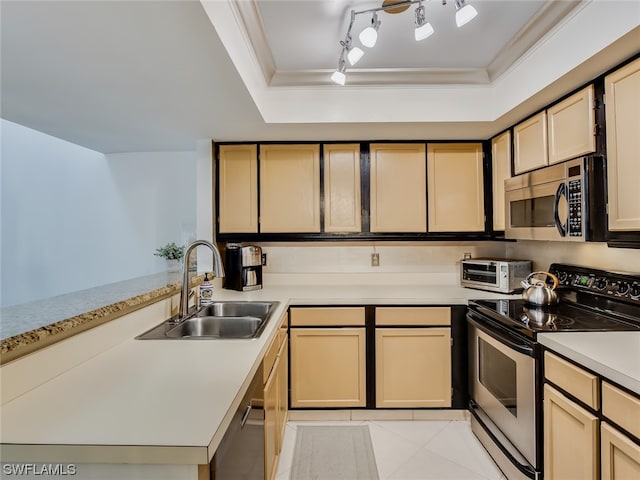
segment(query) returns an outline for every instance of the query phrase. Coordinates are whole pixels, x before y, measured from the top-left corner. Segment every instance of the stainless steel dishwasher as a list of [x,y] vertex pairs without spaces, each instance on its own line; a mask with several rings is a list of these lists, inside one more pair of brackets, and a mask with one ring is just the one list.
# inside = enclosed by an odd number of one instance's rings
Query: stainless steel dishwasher
[[264,480],[264,419],[263,396],[263,367],[261,363],[222,440],[214,456],[214,480]]

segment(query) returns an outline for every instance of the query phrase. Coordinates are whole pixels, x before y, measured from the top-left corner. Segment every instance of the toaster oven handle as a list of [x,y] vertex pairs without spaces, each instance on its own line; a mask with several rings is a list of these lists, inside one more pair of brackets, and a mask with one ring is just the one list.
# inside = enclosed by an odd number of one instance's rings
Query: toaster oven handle
[[553,207],[555,225],[561,237],[566,237],[567,233],[567,225],[563,224],[559,217],[559,203],[562,197],[567,195],[567,187],[565,182],[561,182],[558,187],[555,196]]

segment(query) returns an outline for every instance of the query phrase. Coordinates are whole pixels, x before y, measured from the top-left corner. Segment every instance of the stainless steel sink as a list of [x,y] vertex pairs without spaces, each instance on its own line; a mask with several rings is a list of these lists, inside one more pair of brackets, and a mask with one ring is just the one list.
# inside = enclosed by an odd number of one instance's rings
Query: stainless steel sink
[[279,302],[216,302],[210,305],[203,307],[197,312],[183,321],[173,318],[164,322],[136,337],[141,340],[158,339],[243,339],[258,338],[268,323]]

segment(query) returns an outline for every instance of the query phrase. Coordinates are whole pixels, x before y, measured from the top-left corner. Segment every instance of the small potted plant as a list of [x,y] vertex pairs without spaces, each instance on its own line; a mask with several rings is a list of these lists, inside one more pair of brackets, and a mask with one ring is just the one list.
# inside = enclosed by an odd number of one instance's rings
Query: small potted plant
[[176,245],[173,241],[164,246],[157,249],[156,250],[155,256],[158,256],[166,259],[167,263],[167,268],[168,272],[178,272],[180,269],[180,261],[184,255],[185,247]]

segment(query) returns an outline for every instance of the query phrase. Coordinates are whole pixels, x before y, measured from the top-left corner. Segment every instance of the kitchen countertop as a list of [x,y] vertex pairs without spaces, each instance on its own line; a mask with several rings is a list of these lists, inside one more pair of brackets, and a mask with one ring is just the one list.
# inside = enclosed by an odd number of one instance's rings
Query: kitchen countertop
[[455,285],[395,285],[278,285],[251,292],[240,292],[218,289],[214,293],[216,300],[277,301],[281,303],[259,339],[247,340],[137,340],[130,338],[3,405],[0,413],[3,460],[126,463],[151,463],[200,464],[209,462],[268,346],[277,333],[280,319],[290,305],[355,304],[415,304],[466,305],[470,298],[504,298],[505,295],[468,289]]
[[564,356],[610,380],[640,395],[640,332],[556,332],[539,334],[537,338],[544,346]]

